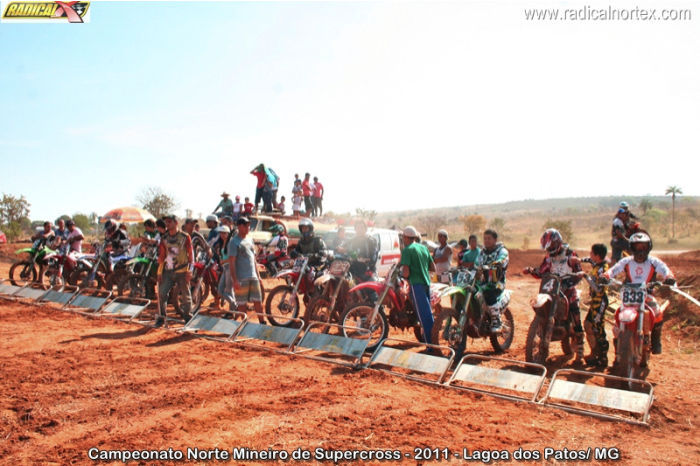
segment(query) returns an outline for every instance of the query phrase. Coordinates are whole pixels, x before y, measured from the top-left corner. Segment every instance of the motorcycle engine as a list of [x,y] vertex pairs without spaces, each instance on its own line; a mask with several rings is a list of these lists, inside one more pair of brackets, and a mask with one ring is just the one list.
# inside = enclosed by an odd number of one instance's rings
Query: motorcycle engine
[[412,306],[411,302],[407,302],[405,307],[403,310],[399,310],[392,308],[389,314],[388,319],[391,326],[404,330],[403,329],[414,327],[417,321],[416,313]]

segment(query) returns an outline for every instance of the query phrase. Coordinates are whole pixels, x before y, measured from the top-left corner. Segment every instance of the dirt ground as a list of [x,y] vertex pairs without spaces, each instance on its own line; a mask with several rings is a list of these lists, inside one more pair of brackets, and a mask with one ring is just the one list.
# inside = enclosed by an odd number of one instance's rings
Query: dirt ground
[[[89,319],[45,306],[0,302],[0,464],[87,464],[89,450],[180,450],[187,462],[187,448],[231,450],[237,448],[284,450],[291,454],[297,447],[311,451],[312,464],[316,448],[331,450],[399,450],[401,462],[435,464],[414,458],[415,448],[447,448],[462,455],[464,450],[507,450],[511,457],[518,448],[544,453],[546,448],[576,450],[599,447],[619,448],[622,464],[700,464],[700,452],[697,435],[700,420],[700,364],[696,340],[683,333],[684,314],[664,327],[664,354],[653,357],[648,380],[654,384],[656,397],[648,427],[636,426],[414,382],[371,370],[356,371],[295,356],[281,355],[118,322]],[[509,287],[514,290],[511,308],[516,322],[516,336],[507,357],[524,361],[525,334],[531,318],[530,298],[537,292],[537,282],[518,273],[523,266],[539,263],[540,251],[513,251]],[[666,258],[684,282],[696,280],[700,253],[694,252]],[[489,355],[493,354],[486,340],[469,340],[468,351]],[[11,256],[7,245],[0,252],[0,276],[6,277]],[[548,369],[568,366],[557,347]],[[254,461],[229,460],[238,464],[258,464]],[[408,333],[392,331],[392,335],[408,337]],[[549,463],[567,462],[550,458]]]

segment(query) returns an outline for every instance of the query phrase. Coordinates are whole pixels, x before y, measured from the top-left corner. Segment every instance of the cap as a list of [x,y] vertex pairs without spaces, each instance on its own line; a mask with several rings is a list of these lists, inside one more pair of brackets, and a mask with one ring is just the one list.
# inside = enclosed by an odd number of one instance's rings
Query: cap
[[196,220],[192,218],[189,218],[185,219],[184,223],[186,224],[197,223],[197,220]]
[[226,233],[230,233],[230,228],[227,226],[223,225],[216,228],[215,231],[220,233],[222,232]]
[[446,237],[448,237],[448,234],[446,230],[442,229],[437,232],[438,235],[442,235]]
[[168,220],[177,221],[177,218],[175,214],[167,214],[162,217],[163,220]]
[[415,227],[409,225],[404,228],[403,233],[404,237],[417,238],[421,237]]
[[236,225],[244,225],[250,224],[250,222],[248,218],[243,216],[241,218],[240,216],[236,222]]

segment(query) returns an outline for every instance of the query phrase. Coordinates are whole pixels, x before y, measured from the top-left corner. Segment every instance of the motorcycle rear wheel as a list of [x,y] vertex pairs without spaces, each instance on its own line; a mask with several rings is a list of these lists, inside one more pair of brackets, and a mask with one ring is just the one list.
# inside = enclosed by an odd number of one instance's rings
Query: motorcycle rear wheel
[[69,283],[73,283],[77,286],[83,289],[86,288],[105,288],[104,278],[104,267],[100,265],[96,274],[92,281],[88,280],[91,269],[80,265],[70,274]]
[[10,281],[13,286],[19,286],[16,280],[18,280],[21,282],[25,282],[29,281],[33,282],[37,281],[38,274],[36,269],[36,265],[29,261],[21,261],[13,264],[9,271],[9,277]]
[[553,321],[545,318],[537,314],[532,321],[529,328],[526,343],[526,361],[539,364],[543,364],[546,362],[549,352],[549,347],[550,341],[546,338],[548,325],[554,325]]

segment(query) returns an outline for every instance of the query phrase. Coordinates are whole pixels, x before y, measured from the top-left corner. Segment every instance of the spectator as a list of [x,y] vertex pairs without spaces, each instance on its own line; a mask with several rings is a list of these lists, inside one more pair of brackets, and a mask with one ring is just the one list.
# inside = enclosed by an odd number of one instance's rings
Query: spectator
[[464,266],[468,268],[473,268],[475,263],[481,252],[481,249],[478,247],[476,235],[471,234],[468,241],[469,248],[464,252],[460,261],[460,265]]
[[255,206],[251,203],[249,197],[245,197],[245,202],[243,205],[243,214],[244,216],[248,216],[252,214]]
[[264,186],[263,191],[263,212],[268,213],[272,212],[272,208],[273,208],[272,204],[273,194],[274,188],[272,182],[268,179],[267,179]]
[[[260,283],[260,278],[257,269],[255,257],[255,251],[253,243],[247,236],[250,228],[250,221],[245,217],[240,217],[236,223],[238,230],[237,234],[229,241],[227,253],[228,255],[229,269],[236,303],[239,311],[242,312],[247,312],[247,303],[252,302],[256,313],[262,314],[262,293]],[[262,317],[259,317],[262,323]]]
[[277,209],[279,210],[280,214],[284,216],[286,207],[285,204],[286,200],[285,196],[281,196],[280,202],[277,205]]
[[[223,198],[212,213],[218,215],[219,217],[225,215],[232,215],[233,209],[233,204],[229,197],[229,193],[224,192],[220,195]],[[221,209],[221,212],[217,214],[217,210]]]
[[318,177],[314,177],[314,180],[312,192],[312,202],[313,206],[314,216],[322,216],[323,212],[322,201],[324,193],[324,188],[322,184],[318,181]]
[[463,239],[460,239],[456,246],[457,248],[457,261],[458,265],[461,265],[463,255],[468,248],[469,246],[468,242],[466,239],[462,238]]
[[279,182],[280,180],[278,175],[270,168],[268,168],[268,179],[270,179],[270,174],[272,177],[271,181],[272,185],[272,190],[271,203],[273,208],[277,208],[278,203],[277,199],[277,195],[279,186]]
[[231,216],[234,221],[238,219],[241,215],[243,210],[243,205],[240,201],[240,196],[236,194],[235,198],[235,202],[233,205],[232,215]]
[[[292,200],[293,215],[297,218],[299,218],[301,213],[303,197],[302,198],[301,190],[297,191],[299,192],[294,193]],[[301,185],[300,181],[298,184]]]
[[445,230],[440,230],[438,233],[438,240],[439,244],[434,252],[433,257],[438,277],[443,273],[447,272],[450,268],[453,254],[452,248],[447,244],[448,234]]
[[194,264],[194,257],[191,239],[188,234],[179,230],[175,215],[165,216],[167,230],[159,246],[159,275],[158,279],[159,289],[159,312],[154,326],[159,327],[165,323],[167,299],[173,287],[179,290],[182,316],[185,320],[189,321],[192,304],[190,286]]
[[310,181],[310,173],[306,173],[304,180],[301,185],[302,189],[302,192],[304,200],[306,216],[311,216],[313,213],[313,207],[311,199],[312,193],[312,184]]
[[264,164],[261,163],[250,172],[252,175],[256,176],[257,180],[255,196],[255,211],[258,211],[258,206],[263,197],[264,188],[267,177]]
[[411,295],[423,332],[423,340],[427,343],[431,343],[431,334],[434,321],[429,296],[430,277],[429,272],[435,270],[435,265],[426,246],[420,244],[420,235],[414,227],[408,225],[403,232],[404,247],[401,253],[401,275],[408,280],[411,286]]

